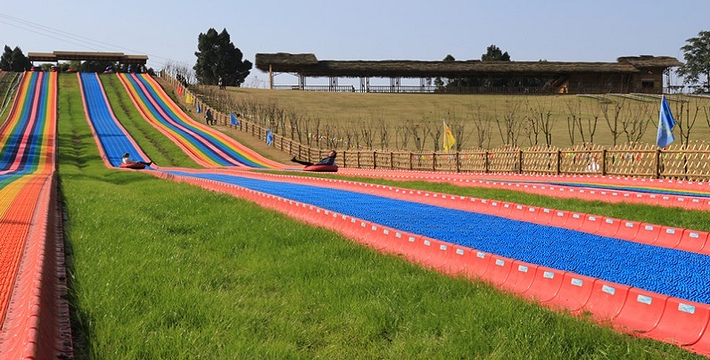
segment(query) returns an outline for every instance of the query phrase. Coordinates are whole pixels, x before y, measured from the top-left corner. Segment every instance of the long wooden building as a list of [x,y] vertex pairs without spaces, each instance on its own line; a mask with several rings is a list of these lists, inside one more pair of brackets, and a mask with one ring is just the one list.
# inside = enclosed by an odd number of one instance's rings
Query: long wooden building
[[[306,90],[345,91],[357,91],[354,86],[338,86],[338,78],[359,78],[361,92],[433,92],[502,93],[571,93],[575,94],[586,93],[646,93],[659,94],[663,92],[663,74],[669,68],[684,65],[675,58],[666,56],[631,56],[618,58],[616,62],[554,62],[550,61],[516,62],[470,60],[466,61],[422,61],[400,60],[366,61],[342,61],[318,60],[314,54],[264,53],[256,55],[256,68],[269,73],[269,88],[284,88]],[[274,85],[273,73],[292,73],[298,76],[298,85]],[[329,86],[307,86],[305,80],[309,78],[329,77]],[[390,86],[369,86],[370,78],[390,78]],[[401,78],[420,78],[420,86],[401,86]]]
[[146,65],[149,56],[143,55],[129,55],[119,52],[88,52],[66,51],[54,51],[51,53],[29,52],[28,55],[28,59],[32,62],[57,62],[61,60],[96,61],[118,62],[118,63],[130,65]]

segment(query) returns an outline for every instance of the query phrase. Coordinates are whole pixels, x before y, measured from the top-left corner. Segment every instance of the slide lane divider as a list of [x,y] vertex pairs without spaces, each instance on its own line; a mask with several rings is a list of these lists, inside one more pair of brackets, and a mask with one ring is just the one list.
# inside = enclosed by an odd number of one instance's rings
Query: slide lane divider
[[[710,313],[710,305],[672,297],[569,272],[527,263],[459,245],[403,231],[318,207],[313,205],[218,181],[157,171],[151,173],[161,178],[192,184],[213,191],[225,193],[254,202],[263,207],[281,212],[303,222],[335,231],[362,244],[384,253],[401,255],[411,261],[431,269],[453,276],[462,276],[491,283],[506,291],[557,310],[564,309],[580,316],[589,313],[600,323],[611,323],[617,330],[674,344],[703,355],[710,356],[710,336],[707,331]],[[430,198],[442,198],[431,194]]]
[[[376,178],[384,178],[401,181],[415,181],[444,182],[462,186],[492,188],[512,190],[559,198],[571,198],[589,201],[599,201],[611,203],[629,203],[668,207],[679,207],[687,210],[710,211],[710,193],[704,194],[708,189],[704,182],[692,183],[687,186],[697,189],[691,192],[682,191],[672,194],[662,188],[645,189],[644,191],[634,191],[630,189],[618,189],[599,187],[591,187],[571,186],[540,182],[513,181],[492,177],[486,178],[478,174],[454,173],[410,172],[383,170],[365,170],[341,168],[339,174],[345,176],[358,176]],[[639,182],[649,181],[653,179],[643,179]],[[693,196],[694,192],[699,194]]]
[[[700,196],[710,196],[710,181],[691,181],[667,179],[657,179],[642,177],[603,176],[596,174],[574,174],[570,175],[536,174],[525,174],[502,172],[483,173],[479,172],[437,172],[418,170],[407,171],[397,170],[378,169],[373,171],[388,173],[394,176],[407,174],[420,177],[432,178],[440,180],[459,177],[463,177],[476,180],[532,183],[543,184],[582,185],[604,187],[611,189],[635,188],[641,191],[660,193],[694,193]],[[354,172],[361,172],[368,173],[374,169],[348,169]]]

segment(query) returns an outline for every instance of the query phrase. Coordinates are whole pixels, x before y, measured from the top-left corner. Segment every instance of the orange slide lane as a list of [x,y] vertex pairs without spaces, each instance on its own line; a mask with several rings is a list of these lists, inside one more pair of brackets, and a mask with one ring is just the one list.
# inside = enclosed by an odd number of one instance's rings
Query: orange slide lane
[[16,96],[12,110],[0,130],[0,232],[0,317],[0,358],[54,358],[71,353],[64,344],[71,344],[71,339],[61,334],[66,328],[59,328],[64,316],[61,294],[59,258],[57,250],[61,245],[58,234],[55,170],[56,165],[57,107],[58,73],[25,72]]
[[17,274],[24,246],[24,241],[29,233],[37,202],[38,196],[47,179],[47,175],[37,176],[30,175],[22,178],[12,183],[0,192],[1,197],[0,206],[7,209],[0,219],[0,232],[3,236],[3,245],[0,249],[0,261],[3,265],[0,269],[0,318],[4,319],[11,293]]

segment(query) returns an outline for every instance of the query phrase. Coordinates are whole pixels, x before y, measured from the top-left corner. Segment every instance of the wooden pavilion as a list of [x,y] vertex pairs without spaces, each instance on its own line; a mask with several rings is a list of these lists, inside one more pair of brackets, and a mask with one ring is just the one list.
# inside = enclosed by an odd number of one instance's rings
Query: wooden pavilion
[[57,62],[61,60],[66,60],[70,61],[74,60],[85,61],[99,61],[116,62],[128,65],[146,65],[149,56],[143,55],[126,55],[120,52],[84,52],[62,51],[54,51],[51,53],[46,53],[28,52],[28,59],[32,62],[36,61],[43,62]]
[[[524,62],[482,61],[477,60],[459,61],[423,61],[401,60],[367,61],[342,61],[318,60],[314,54],[275,53],[271,54],[256,54],[256,68],[269,73],[269,88],[285,88],[303,90],[342,91],[357,91],[353,86],[338,86],[338,78],[360,78],[360,92],[458,92],[481,93],[576,93],[645,93],[660,94],[663,90],[663,74],[668,68],[684,65],[675,58],[666,56],[631,56],[618,58],[616,62],[556,62],[546,61]],[[273,82],[273,73],[295,73],[299,80],[298,85],[277,86]],[[432,79],[445,79],[452,83],[457,79],[468,79],[474,86],[443,86],[432,85]],[[329,86],[306,86],[307,77],[329,77]],[[390,86],[370,86],[369,81],[373,77],[390,79]],[[420,78],[420,86],[401,86],[401,78]]]

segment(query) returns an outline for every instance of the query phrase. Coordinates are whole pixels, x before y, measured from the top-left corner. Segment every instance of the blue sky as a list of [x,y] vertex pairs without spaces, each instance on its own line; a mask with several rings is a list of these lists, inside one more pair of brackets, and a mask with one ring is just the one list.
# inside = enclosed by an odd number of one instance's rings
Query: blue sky
[[[680,49],[688,38],[710,29],[710,0],[644,1],[507,0],[489,1],[460,0],[414,1],[363,0],[355,1],[274,1],[270,0],[244,1],[212,0],[201,1],[129,0],[114,3],[115,7],[85,1],[65,0],[32,3],[9,1],[0,8],[0,44],[20,47],[24,53],[60,50],[89,51],[115,51],[130,54],[148,54],[149,66],[160,70],[168,60],[194,65],[198,35],[211,28],[228,30],[234,43],[252,63],[255,54],[276,52],[313,53],[321,60],[440,60],[450,53],[458,60],[479,59],[489,45],[494,44],[510,54],[513,61],[616,61],[617,57],[643,54],[673,56],[683,61]],[[247,84],[263,83],[268,76],[254,68]]]

